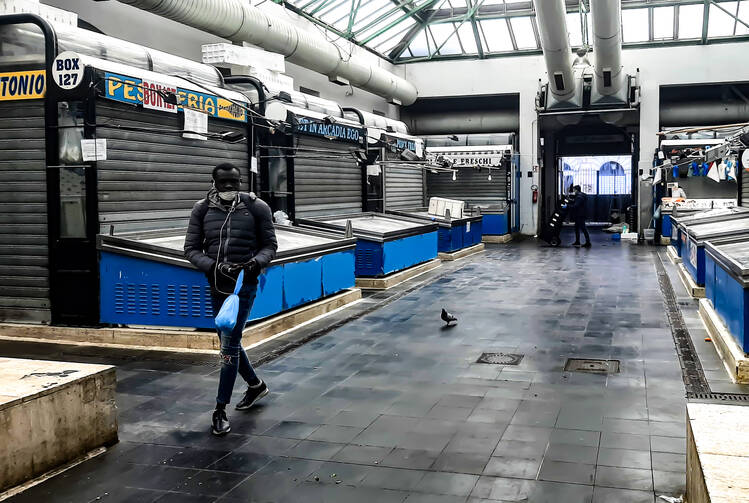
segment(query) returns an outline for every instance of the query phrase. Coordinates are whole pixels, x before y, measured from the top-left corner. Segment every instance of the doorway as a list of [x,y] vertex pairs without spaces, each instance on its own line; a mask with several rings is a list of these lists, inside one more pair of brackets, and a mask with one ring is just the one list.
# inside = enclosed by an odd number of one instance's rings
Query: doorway
[[621,221],[628,207],[632,205],[632,185],[633,181],[632,172],[632,155],[573,155],[557,157],[557,198],[571,193],[573,185],[579,185],[587,197],[586,215],[591,224],[607,224]]

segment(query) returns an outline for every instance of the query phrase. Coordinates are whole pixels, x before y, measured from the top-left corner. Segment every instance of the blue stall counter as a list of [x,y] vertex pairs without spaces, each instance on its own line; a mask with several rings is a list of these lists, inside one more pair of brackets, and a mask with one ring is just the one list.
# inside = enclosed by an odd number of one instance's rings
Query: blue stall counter
[[424,222],[433,222],[438,224],[438,252],[443,253],[450,253],[479,244],[481,243],[483,224],[481,215],[458,218],[451,218],[430,214],[426,208],[413,208],[415,209],[391,210],[387,212],[390,215],[396,215]]
[[[173,232],[169,235],[137,234],[112,236],[100,235],[97,240],[100,253],[100,322],[108,324],[209,328],[214,327],[209,285],[204,275],[183,258],[184,233]],[[276,257],[258,278],[258,293],[248,321],[263,319],[354,287],[355,253],[356,240],[339,235],[289,227],[279,227],[275,229],[279,246]]]
[[710,302],[718,316],[725,325],[731,335],[744,353],[749,353],[749,235],[716,241],[708,241],[705,245],[705,256],[706,268],[705,281],[706,297]]
[[356,239],[355,258],[355,277],[382,277],[436,258],[438,251],[438,223],[429,221],[422,221],[397,215],[373,213],[355,213],[357,214],[339,215],[298,219],[297,223],[304,228],[338,232],[344,231],[350,221],[353,235]]
[[729,208],[720,208],[701,211],[691,211],[668,214],[664,215],[664,222],[667,216],[672,228],[670,237],[671,243],[676,250],[678,256],[682,257],[682,246],[687,242],[686,233],[684,230],[686,226],[742,218],[749,216],[749,209],[741,207],[731,207]]
[[684,226],[681,234],[682,244],[682,259],[685,267],[697,285],[701,286],[705,285],[705,241],[742,236],[749,236],[749,215],[741,218],[736,218],[707,223],[699,223]]

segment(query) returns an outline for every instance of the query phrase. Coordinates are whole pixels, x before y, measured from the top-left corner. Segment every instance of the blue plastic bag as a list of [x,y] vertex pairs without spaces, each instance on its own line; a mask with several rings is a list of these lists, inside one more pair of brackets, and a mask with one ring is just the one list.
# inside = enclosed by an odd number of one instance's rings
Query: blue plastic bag
[[221,308],[215,318],[215,326],[223,333],[228,333],[232,331],[236,325],[239,306],[239,299],[238,294],[243,284],[244,270],[241,270],[238,276],[233,294],[229,295],[222,304]]

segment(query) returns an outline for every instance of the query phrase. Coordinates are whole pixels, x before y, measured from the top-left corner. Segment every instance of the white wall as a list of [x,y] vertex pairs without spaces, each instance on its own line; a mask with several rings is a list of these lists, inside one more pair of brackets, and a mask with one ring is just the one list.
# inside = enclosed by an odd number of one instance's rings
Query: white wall
[[[102,2],[95,2],[91,0],[42,0],[42,3],[77,13],[79,18],[93,25],[108,35],[176,55],[201,62],[201,44],[227,42],[221,38],[113,0]],[[371,112],[374,108],[386,113],[393,118],[399,118],[399,108],[388,104],[385,99],[360,89],[353,89],[353,94],[347,95],[352,89],[330,83],[326,76],[299,66],[287,63],[285,72],[293,78],[296,90],[300,85],[320,92],[322,97],[338,102],[340,105],[360,108]],[[382,59],[382,66],[392,71],[394,67]],[[364,56],[380,59],[368,53]],[[399,68],[395,68],[396,74],[403,71]]]
[[[652,155],[658,143],[656,134],[659,127],[659,87],[663,85],[715,83],[749,81],[749,64],[741,63],[749,61],[749,42],[623,50],[623,63],[626,71],[632,75],[639,67],[641,76],[640,168],[649,168],[652,164]],[[479,94],[520,93],[520,140],[521,168],[524,174],[533,167],[537,127],[534,101],[540,77],[546,82],[544,61],[541,55],[534,56],[497,58],[482,60],[456,60],[437,63],[429,62],[406,65],[406,78],[416,85],[421,97],[456,96]],[[532,181],[523,175],[521,186],[521,223],[526,230],[532,228],[537,220],[537,208],[532,207],[529,187],[532,183],[539,184],[535,175]]]

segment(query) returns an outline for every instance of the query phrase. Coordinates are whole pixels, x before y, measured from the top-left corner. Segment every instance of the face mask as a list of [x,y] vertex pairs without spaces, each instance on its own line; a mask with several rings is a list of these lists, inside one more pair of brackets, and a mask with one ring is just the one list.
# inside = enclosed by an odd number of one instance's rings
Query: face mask
[[226,191],[222,192],[218,192],[218,195],[221,200],[229,202],[234,200],[237,197],[238,191]]

